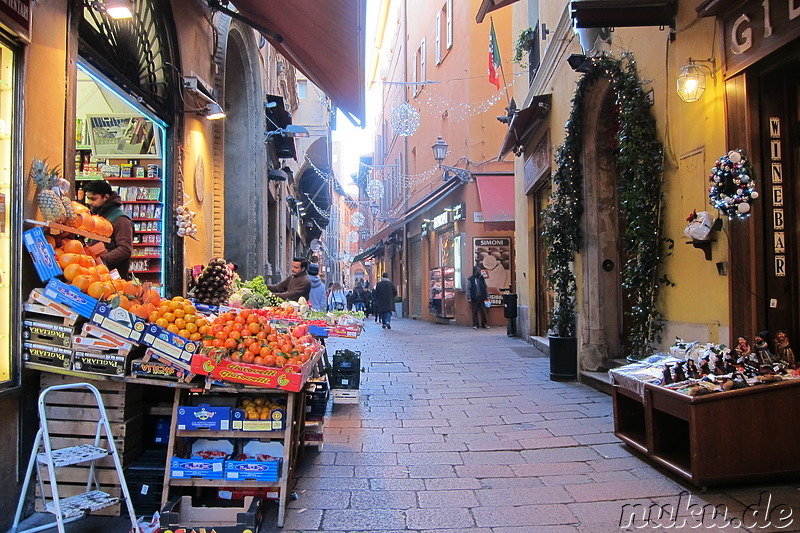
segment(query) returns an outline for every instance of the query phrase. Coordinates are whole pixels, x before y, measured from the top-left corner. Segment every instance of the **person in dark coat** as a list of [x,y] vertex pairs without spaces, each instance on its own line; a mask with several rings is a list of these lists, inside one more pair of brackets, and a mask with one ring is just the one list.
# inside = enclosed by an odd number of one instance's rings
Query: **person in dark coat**
[[346,294],[346,307],[348,311],[352,311],[353,310],[354,302],[354,294],[352,290],[349,290]]
[[467,299],[471,306],[472,313],[473,329],[483,328],[488,329],[485,301],[488,297],[488,289],[480,267],[477,264],[474,268],[473,275],[468,278],[467,291]]
[[365,286],[362,293],[363,297],[364,305],[365,318],[369,318],[370,314],[374,314],[373,298],[372,293],[369,289],[369,286]]
[[395,299],[397,295],[397,290],[393,282],[389,280],[388,273],[383,273],[381,281],[376,286],[373,294],[375,305],[375,315],[380,317],[383,329],[391,329],[391,317]]

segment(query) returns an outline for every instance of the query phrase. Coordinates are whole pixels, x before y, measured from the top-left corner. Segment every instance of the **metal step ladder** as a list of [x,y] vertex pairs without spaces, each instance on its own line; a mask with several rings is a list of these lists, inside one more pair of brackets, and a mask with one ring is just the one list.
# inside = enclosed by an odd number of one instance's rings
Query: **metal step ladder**
[[[122,493],[131,521],[133,532],[139,532],[137,521],[106,413],[105,407],[98,389],[87,382],[52,386],[41,392],[38,402],[40,428],[37,432],[13,524],[10,533],[31,533],[48,529],[57,526],[59,533],[65,533],[65,524],[82,518],[90,513],[113,505],[120,501],[119,497],[112,496],[100,490],[100,486],[96,478],[94,465],[96,460],[111,455],[113,459]],[[88,389],[95,397],[99,414],[94,442],[56,450],[52,449],[46,413],[46,397],[49,392],[67,389]],[[18,532],[19,523],[30,481],[34,473],[34,466],[40,475],[42,468],[46,467],[53,500],[47,501],[42,474],[37,477],[42,501],[47,511],[57,516],[55,522]],[[81,494],[65,498],[60,498],[56,474],[56,468],[89,462],[86,491]],[[99,446],[102,437],[107,440],[109,450]],[[40,446],[44,448],[44,452],[39,452]]]

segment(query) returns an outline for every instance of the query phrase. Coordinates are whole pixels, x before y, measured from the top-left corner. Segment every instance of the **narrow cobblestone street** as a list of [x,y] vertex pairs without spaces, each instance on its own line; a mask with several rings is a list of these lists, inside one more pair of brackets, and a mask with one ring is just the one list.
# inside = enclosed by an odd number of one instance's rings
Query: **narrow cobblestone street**
[[[747,520],[745,525],[759,524],[750,531],[800,531],[800,494],[796,484],[728,487],[705,492],[682,484],[637,457],[613,435],[612,398],[580,383],[557,383],[549,380],[549,360],[518,338],[507,338],[504,328],[475,330],[405,319],[396,321],[388,332],[371,322],[359,340],[334,339],[328,342],[329,350],[348,349],[362,351],[362,373],[359,405],[333,405],[326,425],[324,450],[306,453],[296,489],[299,498],[290,504],[283,532],[408,531],[450,533],[604,532],[634,530],[620,526],[625,504],[681,506],[675,521],[663,516],[660,526],[674,531],[710,528],[734,530],[748,505],[758,504],[761,491],[771,492],[773,508],[780,503],[791,507],[793,521],[779,522],[777,512],[772,514],[772,528],[764,518]],[[710,503],[724,506],[729,516],[699,520],[696,509]],[[658,519],[644,525],[641,512],[634,524],[646,529],[658,527]],[[279,531],[268,516],[263,531]]]

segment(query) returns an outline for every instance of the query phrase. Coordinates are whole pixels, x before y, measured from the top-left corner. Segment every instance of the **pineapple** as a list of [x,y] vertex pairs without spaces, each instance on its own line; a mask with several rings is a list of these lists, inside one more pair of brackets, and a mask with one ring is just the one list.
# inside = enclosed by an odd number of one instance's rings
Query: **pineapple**
[[50,171],[51,179],[51,183],[54,189],[58,188],[57,194],[64,207],[65,214],[63,222],[72,227],[77,227],[80,221],[74,208],[71,200],[68,195],[69,187],[69,182],[59,176],[59,172],[57,168]]
[[45,221],[50,222],[59,222],[64,220],[66,216],[64,205],[58,195],[52,188],[52,183],[53,175],[48,172],[46,161],[34,158],[31,169],[31,177],[36,184],[37,190],[36,199],[40,210]]

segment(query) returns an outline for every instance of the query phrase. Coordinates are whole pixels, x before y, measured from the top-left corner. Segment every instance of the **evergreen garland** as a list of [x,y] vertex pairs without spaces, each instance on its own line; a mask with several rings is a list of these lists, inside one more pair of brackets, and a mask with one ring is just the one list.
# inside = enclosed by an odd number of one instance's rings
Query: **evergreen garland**
[[663,196],[662,192],[663,148],[657,137],[655,122],[650,113],[650,105],[641,85],[632,54],[625,54],[621,60],[605,55],[591,60],[595,68],[580,78],[573,99],[564,142],[557,150],[550,203],[543,211],[543,238],[548,249],[545,266],[548,287],[556,293],[556,301],[552,316],[551,327],[557,336],[575,336],[576,279],[570,266],[581,246],[581,229],[583,179],[580,159],[584,136],[584,105],[589,88],[601,77],[609,81],[616,97],[616,109],[619,121],[616,136],[616,160],[619,177],[618,190],[621,214],[626,223],[622,239],[627,260],[623,270],[623,284],[630,306],[625,312],[630,319],[628,343],[632,358],[643,358],[651,353],[652,345],[660,340],[660,333],[663,328],[662,316],[656,306],[660,284],[670,284],[666,276],[659,278],[659,267],[663,262],[665,243],[661,230]]

